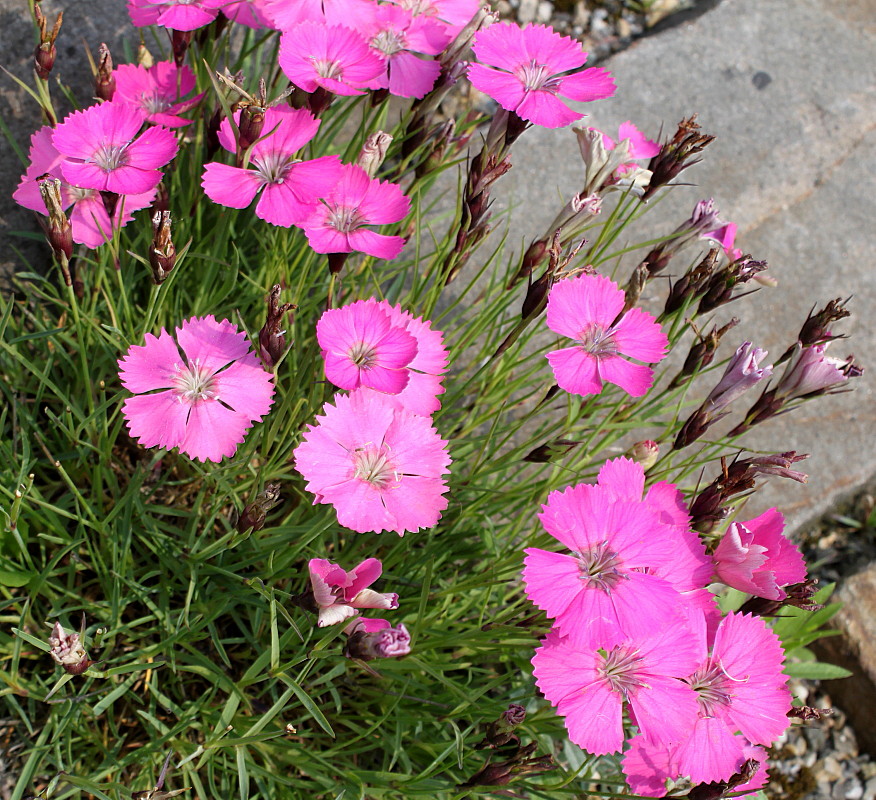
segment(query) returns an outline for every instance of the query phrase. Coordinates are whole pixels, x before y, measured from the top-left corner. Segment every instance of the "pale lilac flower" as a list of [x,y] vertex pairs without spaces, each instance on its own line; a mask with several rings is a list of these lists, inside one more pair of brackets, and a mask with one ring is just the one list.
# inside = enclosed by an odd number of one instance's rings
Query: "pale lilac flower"
[[366,172],[358,165],[346,164],[339,168],[339,178],[333,189],[322,197],[322,201],[300,225],[304,229],[311,247],[318,253],[346,253],[358,251],[383,259],[393,259],[399,255],[405,243],[404,237],[376,233],[366,226],[389,224],[402,220],[410,210],[410,201],[396,184],[369,178]]
[[114,230],[121,228],[133,219],[133,212],[149,206],[156,196],[156,188],[140,194],[126,195],[117,203],[111,220],[98,190],[72,186],[63,180],[60,163],[65,159],[52,144],[53,129],[45,125],[32,135],[29,154],[30,164],[12,196],[18,204],[46,216],[46,207],[39,190],[38,179],[47,174],[61,180],[61,196],[64,209],[74,205],[70,219],[73,241],[93,249],[112,239]]
[[285,75],[297,86],[310,94],[320,88],[337,95],[358,95],[384,72],[384,63],[370,48],[363,37],[356,30],[338,25],[329,25],[313,22],[302,22],[285,30],[281,37],[279,57],[279,64]]
[[93,106],[72,113],[56,127],[52,136],[52,144],[65,158],[60,162],[61,173],[65,181],[71,185],[124,195],[142,194],[155,189],[163,176],[159,169],[173,159],[179,146],[173,132],[161,127],[151,127],[140,133],[145,115],[139,110],[128,105],[109,102]]
[[128,0],[128,8],[133,24],[139,27],[156,25],[179,31],[191,31],[207,25],[216,19],[220,8],[226,4],[229,0]]
[[775,397],[785,401],[805,397],[814,393],[820,393],[845,383],[848,379],[847,369],[848,361],[825,356],[829,342],[806,347],[797,344],[785,370],[775,388]]
[[443,495],[448,490],[443,477],[451,461],[445,442],[438,436],[429,419],[397,410],[378,393],[357,390],[347,396],[336,395],[334,405],[326,403],[316,425],[311,425],[293,454],[296,468],[307,482],[306,488],[315,495],[314,503],[333,504],[340,524],[359,532],[392,530],[400,535],[436,525],[448,501]]
[[[205,193],[216,203],[234,208],[246,208],[260,192],[255,215],[274,225],[285,227],[299,225],[315,211],[321,196],[328,194],[342,173],[338,156],[325,156],[303,162],[296,154],[315,136],[320,123],[308,110],[283,107],[266,108],[261,140],[252,145],[249,155],[250,169],[214,162],[206,163],[202,183]],[[231,153],[237,150],[230,124],[227,119],[221,123],[218,136],[221,145]],[[239,123],[241,111],[236,111],[235,122]]]
[[625,302],[625,293],[614,282],[605,276],[584,274],[559,281],[551,289],[547,306],[547,326],[553,331],[576,341],[575,346],[550,352],[547,356],[559,386],[569,392],[585,396],[602,392],[603,380],[615,384],[634,397],[643,396],[653,383],[653,370],[646,366],[633,363],[620,356],[626,356],[648,363],[658,362],[665,357],[668,347],[668,339],[652,316],[639,308],[632,308],[617,321]]
[[756,596],[777,601],[785,599],[788,593],[781,587],[802,582],[806,576],[805,562],[798,548],[783,535],[784,517],[777,509],[772,508],[750,521],[731,524],[714,551],[715,572],[718,579],[729,586]]
[[536,651],[532,661],[537,686],[563,717],[571,741],[596,756],[620,751],[624,740],[622,710],[626,704],[641,733],[651,742],[668,744],[683,738],[697,719],[697,699],[693,688],[677,678],[689,674],[696,668],[698,653],[690,632],[684,624],[662,627],[659,631],[629,639],[608,649],[579,648],[568,638],[562,638],[554,629]]
[[761,367],[759,362],[767,356],[767,351],[753,347],[752,343],[746,341],[737,350],[729,362],[721,379],[716,387],[710,392],[703,406],[710,413],[721,410],[757,383],[771,376],[773,371],[772,365]]
[[61,665],[66,672],[73,675],[81,675],[93,662],[89,659],[81,640],[79,633],[66,633],[60,624],[56,622],[48,641],[51,649],[49,653],[56,664]]
[[191,121],[178,115],[194,107],[204,97],[203,93],[187,100],[182,99],[195,88],[196,80],[194,73],[188,66],[177,67],[173,61],[162,61],[148,68],[134,64],[121,65],[114,70],[113,75],[116,82],[116,88],[112,102],[132,105],[139,109],[148,122],[173,128],[188,125]]
[[185,320],[176,331],[176,340],[162,328],[158,338],[147,332],[145,346],[132,345],[123,359],[119,360],[121,383],[137,396],[126,399],[122,409],[131,435],[145,447],[177,448],[191,458],[216,462],[235,453],[251,425],[267,414],[273,402],[273,376],[261,367],[244,333],[226,319],[218,323],[212,315]]
[[387,620],[379,619],[360,619],[347,628],[349,636],[345,649],[346,656],[363,660],[371,660],[377,658],[397,658],[410,654],[410,635],[405,626],[401,623],[393,628]]
[[365,38],[371,48],[385,64],[385,71],[370,83],[370,88],[386,88],[394,96],[421,98],[431,90],[441,70],[440,62],[420,56],[434,56],[440,54],[450,42],[451,36],[444,24],[424,16],[414,17],[410,11],[394,6],[372,6],[369,19],[356,27]]
[[522,29],[514,22],[495,24],[477,33],[472,47],[480,63],[469,65],[468,76],[475,88],[493,98],[505,109],[534,124],[552,128],[564,126],[584,116],[568,107],[557,95],[581,102],[589,102],[614,95],[615,86],[609,72],[600,68],[583,69],[588,57],[578,41],[560,35],[545,25],[528,25]]
[[339,623],[357,614],[359,609],[398,609],[398,595],[394,593],[380,593],[368,588],[372,584],[380,577],[382,570],[382,563],[377,558],[368,558],[348,573],[328,559],[311,559],[308,565],[313,596],[318,608],[318,626],[322,627]]

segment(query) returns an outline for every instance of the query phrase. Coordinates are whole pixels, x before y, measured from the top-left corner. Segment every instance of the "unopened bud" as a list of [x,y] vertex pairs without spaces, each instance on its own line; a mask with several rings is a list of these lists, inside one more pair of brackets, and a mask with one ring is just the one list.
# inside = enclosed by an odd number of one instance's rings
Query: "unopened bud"
[[268,308],[266,321],[259,334],[260,356],[265,368],[272,369],[286,351],[287,344],[285,337],[285,332],[282,328],[284,318],[286,313],[297,308],[292,304],[279,305],[279,299],[281,291],[280,284],[274,285],[268,298]]
[[645,440],[636,443],[629,448],[625,454],[626,456],[642,466],[643,470],[647,471],[655,464],[659,456],[659,447],[657,443],[651,440]]
[[59,623],[55,623],[52,633],[49,638],[50,649],[49,654],[56,663],[62,666],[67,673],[73,675],[81,675],[94,662],[90,661],[82,643],[80,633],[66,633]]
[[172,239],[171,216],[169,211],[156,211],[152,217],[153,233],[153,240],[149,252],[149,260],[153,275],[154,284],[161,284],[168,276],[174,267],[176,259],[176,250]]
[[581,442],[563,439],[557,439],[546,443],[532,450],[523,460],[532,463],[547,463],[567,453]]
[[361,150],[356,163],[363,168],[370,178],[375,178],[379,169],[383,162],[386,156],[388,148],[394,138],[391,135],[382,131],[376,131],[367,138]]
[[37,179],[41,196],[46,207],[48,217],[47,234],[48,241],[59,261],[66,262],[72,257],[73,250],[72,229],[71,224],[64,211],[61,193],[61,181],[53,176],[46,174]]
[[60,30],[63,14],[59,13],[52,29],[48,31],[48,22],[39,5],[35,3],[34,12],[39,32],[39,42],[34,52],[34,64],[38,77],[43,80],[47,80],[54,65],[56,54],[55,42]]
[[100,99],[108,102],[112,100],[116,89],[116,81],[113,71],[113,61],[109,48],[105,43],[101,43],[98,52],[98,57],[97,74],[95,78],[95,95]]
[[484,739],[474,745],[475,749],[493,749],[504,746],[511,742],[519,743],[519,737],[513,732],[513,728],[523,723],[526,717],[526,712],[523,706],[512,704],[501,714],[498,719],[488,724]]
[[410,654],[410,636],[404,625],[400,623],[393,628],[386,620],[360,619],[353,628],[346,645],[344,653],[348,657],[367,661],[379,658],[396,658]]
[[258,531],[264,527],[267,513],[280,502],[280,483],[268,483],[262,492],[258,493],[253,501],[245,507],[238,520],[236,527],[239,532],[244,534],[247,530]]
[[155,63],[154,58],[146,46],[144,42],[141,41],[138,47],[137,54],[137,64],[147,69],[151,68]]
[[239,149],[242,153],[252,146],[261,136],[265,119],[265,108],[257,105],[246,105],[241,108],[239,127]]
[[185,56],[193,36],[193,31],[185,31],[173,30],[171,43],[174,59],[177,67],[181,67],[185,59]]

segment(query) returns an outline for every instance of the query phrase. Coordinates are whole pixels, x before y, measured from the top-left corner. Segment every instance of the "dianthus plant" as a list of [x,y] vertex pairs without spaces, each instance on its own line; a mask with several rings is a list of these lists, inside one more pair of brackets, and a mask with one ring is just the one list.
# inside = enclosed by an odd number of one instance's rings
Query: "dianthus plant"
[[[20,248],[27,263],[0,297],[0,579],[3,743],[11,797],[383,798],[746,795],[768,786],[768,749],[805,710],[789,676],[840,674],[804,650],[830,615],[793,537],[785,494],[766,507],[755,493],[765,480],[805,482],[800,453],[764,451],[758,432],[772,418],[851,386],[862,369],[845,352],[840,299],[817,305],[778,345],[734,328],[733,304],[783,291],[713,200],[695,195],[689,170],[712,140],[690,117],[664,135],[632,118],[596,128],[598,102],[626,90],[574,40],[542,25],[504,23],[475,0],[128,0],[137,49],[93,42],[95,75],[76,75],[65,62],[67,22],[54,27],[32,2],[39,40],[33,62],[43,124],[15,148],[24,162],[7,189],[51,246]],[[574,194],[548,209],[506,194],[503,176],[522,161],[533,127],[580,150]],[[687,210],[672,224],[640,222],[670,192]],[[522,205],[551,225],[509,230],[499,208]],[[551,197],[556,176],[544,169],[540,197]]]

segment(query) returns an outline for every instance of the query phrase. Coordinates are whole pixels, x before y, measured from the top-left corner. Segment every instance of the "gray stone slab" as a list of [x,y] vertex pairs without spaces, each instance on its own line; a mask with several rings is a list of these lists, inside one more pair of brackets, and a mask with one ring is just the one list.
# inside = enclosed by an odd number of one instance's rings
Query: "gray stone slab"
[[[872,65],[876,56],[876,8],[865,0],[839,0],[828,4],[815,0],[725,0],[716,9],[688,24],[647,39],[607,61],[618,86],[616,97],[585,108],[592,126],[615,134],[619,123],[630,119],[647,133],[671,132],[679,120],[697,111],[703,130],[717,136],[704,162],[682,176],[699,187],[677,190],[654,210],[654,232],[667,233],[688,216],[696,199],[714,196],[726,219],[739,223],[738,246],[767,261],[781,286],[720,310],[718,319],[741,316],[736,340],[751,339],[777,357],[790,344],[813,303],[851,294],[854,317],[838,324],[852,339],[833,345],[837,356],[853,352],[870,370],[850,394],[819,399],[788,415],[758,427],[749,438],[751,447],[773,451],[794,450],[813,454],[803,466],[811,476],[808,486],[775,480],[753,498],[747,512],[777,504],[787,515],[793,530],[828,511],[842,497],[876,477],[875,407],[871,376],[876,366],[876,327],[871,323],[876,303],[873,234],[876,187],[876,89]],[[565,201],[580,189],[580,159],[573,133],[534,129],[525,133],[512,152],[513,169],[496,189],[497,199],[511,197],[511,242],[515,245],[541,233]],[[625,275],[636,261],[628,261],[618,274]],[[729,338],[722,351],[726,356],[734,345]],[[656,281],[649,294],[663,294]]]

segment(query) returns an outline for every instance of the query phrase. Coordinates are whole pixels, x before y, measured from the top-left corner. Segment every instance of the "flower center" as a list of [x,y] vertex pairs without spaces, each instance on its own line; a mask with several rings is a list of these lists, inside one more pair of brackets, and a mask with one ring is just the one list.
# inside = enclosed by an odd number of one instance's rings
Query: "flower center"
[[608,542],[604,541],[584,552],[572,552],[578,561],[579,569],[579,579],[586,582],[588,586],[609,593],[615,585],[626,577],[619,569],[623,563],[618,553],[609,548]]
[[270,152],[252,159],[255,170],[263,185],[268,184],[282,184],[291,168],[299,160],[285,154],[276,152]]
[[381,490],[388,488],[392,482],[397,482],[399,477],[394,465],[386,451],[385,446],[378,447],[370,444],[357,448],[353,451],[354,477],[369,483],[376,489]]
[[534,58],[527,64],[521,64],[515,70],[515,75],[524,85],[525,91],[543,90],[555,95],[558,91],[561,83],[561,78],[553,76],[548,70],[547,65],[537,63]]
[[597,671],[600,675],[609,685],[611,690],[626,697],[629,691],[646,685],[637,674],[641,664],[642,660],[637,650],[624,645],[617,645],[604,657],[602,666],[598,667]]
[[403,32],[391,29],[387,29],[381,31],[371,39],[370,46],[384,53],[388,58],[406,49],[407,45]]
[[140,96],[140,106],[149,114],[153,114],[163,112],[172,105],[172,101],[168,98],[155,93],[151,94],[142,93]]
[[707,662],[706,664],[685,680],[697,694],[697,698],[700,708],[700,714],[704,717],[713,717],[718,708],[730,706],[732,695],[727,685],[730,680],[729,676],[718,665]]
[[67,188],[74,203],[88,199],[97,194],[96,190],[72,186],[68,186]]
[[348,351],[348,356],[357,367],[367,370],[372,368],[378,352],[374,346],[363,342],[358,342]]
[[585,350],[597,358],[614,356],[618,354],[618,349],[614,337],[615,331],[611,328],[605,329],[599,325],[593,324],[580,332],[577,337]]
[[320,59],[311,57],[314,68],[318,76],[333,80],[342,80],[343,74],[343,68],[341,62],[336,60]]
[[218,391],[214,371],[201,365],[198,359],[187,366],[183,364],[177,365],[177,372],[172,381],[173,388],[180,402],[193,405],[201,401],[218,400]]
[[329,213],[326,223],[331,227],[342,233],[349,233],[363,225],[367,221],[357,207],[341,206],[329,206]]
[[100,168],[108,172],[127,164],[127,155],[126,151],[128,143],[120,144],[105,143],[100,145],[94,153],[92,159]]

